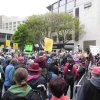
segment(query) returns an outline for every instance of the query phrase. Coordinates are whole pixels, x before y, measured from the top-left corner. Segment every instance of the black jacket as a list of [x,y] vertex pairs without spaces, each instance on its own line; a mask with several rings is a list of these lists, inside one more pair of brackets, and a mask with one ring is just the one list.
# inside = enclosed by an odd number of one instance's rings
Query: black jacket
[[9,91],[6,92],[3,97],[2,100],[43,100],[42,95],[41,97],[40,92],[33,90],[31,90],[25,97],[17,96]]
[[36,90],[40,90],[41,92],[41,94],[44,99],[45,100],[46,96],[47,83],[44,77],[40,76],[38,78],[34,78],[32,79],[27,81],[28,85],[30,85],[31,88]]
[[78,92],[77,96],[77,100],[100,100],[100,79],[92,78],[92,79],[87,81],[80,89]]

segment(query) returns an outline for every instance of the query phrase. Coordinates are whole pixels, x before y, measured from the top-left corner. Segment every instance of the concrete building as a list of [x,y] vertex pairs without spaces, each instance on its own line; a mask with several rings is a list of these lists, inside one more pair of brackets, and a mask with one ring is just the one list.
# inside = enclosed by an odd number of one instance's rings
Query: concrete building
[[5,43],[6,40],[10,40],[12,44],[12,34],[15,34],[13,33],[17,30],[17,26],[20,24],[24,23],[26,19],[25,18],[13,17],[6,17],[8,16],[1,15],[0,18],[0,45],[5,44]]
[[47,9],[53,13],[62,13],[60,12],[70,13],[74,15],[75,16],[79,17],[79,19],[81,23],[82,24],[84,25],[84,29],[85,33],[81,35],[80,34],[79,41],[75,44],[78,45],[78,44],[83,48],[81,49],[86,49],[86,48],[90,46],[88,45],[95,45],[100,46],[100,21],[99,17],[100,19],[100,0],[60,0],[48,6]]

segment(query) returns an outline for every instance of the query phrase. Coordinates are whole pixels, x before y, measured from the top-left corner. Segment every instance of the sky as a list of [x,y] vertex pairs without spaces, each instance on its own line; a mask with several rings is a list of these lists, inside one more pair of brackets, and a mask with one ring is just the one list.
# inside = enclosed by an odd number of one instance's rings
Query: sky
[[0,15],[13,16],[25,17],[28,16],[35,14],[43,14],[49,11],[47,9],[46,7],[55,2],[59,0],[0,0]]

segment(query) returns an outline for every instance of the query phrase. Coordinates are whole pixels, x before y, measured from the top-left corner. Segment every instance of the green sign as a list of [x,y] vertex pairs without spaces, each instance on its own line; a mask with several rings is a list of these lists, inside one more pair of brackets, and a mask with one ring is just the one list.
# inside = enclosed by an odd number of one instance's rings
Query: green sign
[[32,45],[25,45],[25,51],[32,51],[33,47]]

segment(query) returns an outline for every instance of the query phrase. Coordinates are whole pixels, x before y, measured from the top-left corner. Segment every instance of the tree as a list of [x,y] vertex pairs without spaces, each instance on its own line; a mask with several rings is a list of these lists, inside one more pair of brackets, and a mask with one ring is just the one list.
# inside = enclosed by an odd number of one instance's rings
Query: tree
[[20,24],[17,29],[17,31],[13,34],[12,38],[15,43],[18,43],[19,47],[21,47],[22,51],[23,50],[25,45],[28,41],[27,27],[26,24]]
[[44,36],[48,35],[47,34],[49,25],[48,24],[47,19],[46,21],[46,16],[44,15],[32,15],[34,16],[30,16],[26,22],[26,23],[28,30],[28,34],[30,34],[32,39],[34,40],[34,43],[39,44],[41,44],[42,40],[43,42]]
[[67,42],[73,39],[74,40],[78,41],[79,35],[80,34],[82,33],[82,28],[80,24],[79,19],[70,14],[66,13],[62,13],[58,14],[56,13],[52,13],[54,14],[49,15],[49,17],[51,21],[50,28],[51,26],[51,34],[57,32],[59,41],[63,41],[63,43]]
[[[75,17],[70,14],[64,13],[56,14],[58,13],[46,13],[48,14],[40,15],[33,15],[29,17],[28,18],[24,24],[19,25],[18,29],[17,30],[13,36],[13,38],[14,42],[18,42],[20,47],[21,47],[23,43],[23,47],[26,43],[37,44],[42,44],[45,36],[52,38],[56,39],[54,40],[58,39],[59,41],[63,41],[63,45],[66,41],[67,42],[73,39],[76,40],[78,40],[78,37],[81,32],[82,28],[80,24],[79,19]],[[53,37],[51,37],[55,35],[56,32],[57,34],[57,36]]]

